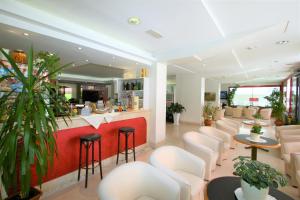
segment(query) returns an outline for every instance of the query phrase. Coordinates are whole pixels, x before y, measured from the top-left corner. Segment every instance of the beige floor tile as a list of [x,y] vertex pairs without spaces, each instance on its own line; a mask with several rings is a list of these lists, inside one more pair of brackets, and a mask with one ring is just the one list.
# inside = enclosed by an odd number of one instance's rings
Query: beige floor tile
[[[88,188],[86,190],[84,187],[84,180],[82,180],[78,183],[71,186],[44,199],[51,200],[63,200],[67,199],[80,200],[94,200],[98,199],[97,194],[97,188],[99,184],[100,180],[100,176],[97,174],[89,176]],[[171,124],[166,124],[167,135],[166,140],[160,145],[174,145],[183,147],[182,136],[185,132],[192,131],[196,131],[199,129],[199,125],[187,124],[181,124],[178,126]],[[215,171],[213,173],[213,178],[224,176],[232,176],[233,168],[233,164],[232,159],[240,155],[250,156],[250,149],[244,149],[245,145],[239,144],[235,150],[230,150],[229,154],[227,155],[227,159],[223,161],[222,166],[217,166]],[[258,149],[258,160],[268,163],[274,167],[284,173],[284,165],[283,161],[279,157],[279,149],[273,149],[269,152],[265,152]],[[139,151],[137,156],[137,160],[147,162],[149,156],[153,150],[148,147]],[[290,186],[280,189],[292,197],[296,199],[300,199],[298,195],[297,189]],[[264,127],[264,136],[270,137],[274,138],[274,127]],[[104,166],[104,176],[116,166],[113,163],[109,166]],[[250,126],[244,125],[241,129],[241,133],[249,133]]]

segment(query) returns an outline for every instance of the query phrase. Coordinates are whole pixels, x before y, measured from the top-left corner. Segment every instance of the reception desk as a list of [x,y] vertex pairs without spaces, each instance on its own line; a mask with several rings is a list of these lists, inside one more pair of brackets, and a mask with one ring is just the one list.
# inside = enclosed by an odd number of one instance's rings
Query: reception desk
[[[58,154],[54,159],[53,167],[50,167],[48,173],[43,179],[43,183],[48,182],[45,190],[55,190],[49,188],[49,183],[53,182],[53,185],[57,185],[54,180],[60,178],[60,183],[64,182],[61,177],[66,176],[69,174],[73,173],[72,177],[77,172],[79,163],[79,144],[80,146],[79,137],[87,134],[96,133],[102,135],[102,160],[108,159],[117,154],[117,140],[118,128],[128,126],[135,128],[135,143],[137,147],[147,143],[149,135],[146,133],[150,131],[149,126],[150,112],[147,110],[122,112],[112,118],[111,123],[104,122],[96,129],[80,116],[72,117],[71,120],[67,120],[68,125],[66,125],[63,119],[58,119],[57,122],[59,126],[59,130],[56,134],[57,150]],[[35,170],[33,169],[32,185],[37,185],[38,183],[37,178],[35,174]],[[95,151],[95,158],[98,158],[98,151]],[[129,144],[132,145],[132,140],[130,136]],[[98,149],[98,144],[95,143],[95,149]],[[125,144],[123,140],[121,144]],[[44,192],[44,184],[42,188]],[[85,160],[84,155],[82,160]]]

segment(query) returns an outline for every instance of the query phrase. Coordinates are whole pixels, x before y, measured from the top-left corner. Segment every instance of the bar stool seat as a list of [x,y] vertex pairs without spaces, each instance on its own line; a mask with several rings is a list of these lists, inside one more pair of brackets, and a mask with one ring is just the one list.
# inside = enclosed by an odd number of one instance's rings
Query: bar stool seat
[[102,174],[101,149],[101,135],[96,133],[95,134],[91,134],[82,136],[80,138],[80,149],[78,174],[78,182],[80,179],[80,174],[82,166],[82,147],[84,144],[86,153],[85,163],[85,167],[84,167],[86,171],[85,182],[85,188],[87,188],[88,177],[88,173],[89,167],[88,169],[89,157],[89,150],[91,145],[92,147],[92,174],[94,174],[94,169],[95,167],[94,162],[98,160],[94,160],[94,142],[98,141],[98,147],[99,159],[98,161],[100,169],[100,173],[101,179],[103,178]]
[[[124,135],[125,137],[125,159],[127,164],[128,162],[128,155],[129,153],[133,153],[134,159],[134,161],[136,161],[135,150],[135,129],[131,127],[122,127],[118,129],[118,145],[117,158],[116,165],[118,165],[119,158],[119,154],[123,154],[121,148],[121,135]],[[133,138],[132,139],[133,144],[132,148],[129,148],[128,141],[128,139],[131,134]],[[128,151],[131,150],[130,152]]]

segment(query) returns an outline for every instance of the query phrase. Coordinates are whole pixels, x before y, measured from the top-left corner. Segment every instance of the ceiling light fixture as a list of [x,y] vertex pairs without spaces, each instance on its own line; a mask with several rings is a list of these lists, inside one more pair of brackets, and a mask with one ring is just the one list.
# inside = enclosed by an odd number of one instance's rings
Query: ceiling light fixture
[[289,41],[287,40],[283,40],[281,41],[277,41],[276,44],[279,45],[284,45],[289,43]]
[[77,47],[78,50],[82,50],[82,47]]
[[139,17],[133,16],[134,17],[130,17],[128,20],[128,23],[132,25],[138,25],[142,22],[141,21]]
[[109,64],[110,67],[113,65]]
[[24,32],[23,35],[25,36],[29,36],[29,33]]
[[194,55],[193,57],[201,62],[202,60],[198,55]]
[[75,67],[75,63],[74,64],[73,62],[72,67]]
[[87,59],[84,61],[89,62],[89,60]]

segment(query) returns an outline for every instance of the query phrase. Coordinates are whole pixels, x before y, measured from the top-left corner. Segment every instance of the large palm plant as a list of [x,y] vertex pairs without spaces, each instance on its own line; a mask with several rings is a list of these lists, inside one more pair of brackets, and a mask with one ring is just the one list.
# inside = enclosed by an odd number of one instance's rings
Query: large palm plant
[[55,136],[58,126],[56,122],[55,111],[62,113],[67,117],[69,114],[68,107],[64,97],[58,96],[55,90],[56,86],[50,83],[48,79],[53,73],[57,73],[67,66],[67,65],[58,68],[50,73],[48,72],[47,67],[48,63],[44,61],[38,63],[34,62],[34,55],[32,47],[28,54],[28,70],[27,75],[22,73],[15,61],[1,48],[2,54],[6,57],[11,67],[6,66],[4,62],[0,62],[2,67],[6,70],[7,75],[0,77],[0,82],[12,80],[19,82],[22,86],[17,93],[15,90],[5,93],[0,99],[0,119],[2,119],[2,124],[0,130],[0,170],[2,183],[7,191],[12,188],[16,188],[20,189],[21,197],[28,197],[31,185],[31,167],[34,166],[41,186],[42,178],[46,174],[49,164],[53,163],[53,158],[57,152]]

